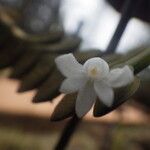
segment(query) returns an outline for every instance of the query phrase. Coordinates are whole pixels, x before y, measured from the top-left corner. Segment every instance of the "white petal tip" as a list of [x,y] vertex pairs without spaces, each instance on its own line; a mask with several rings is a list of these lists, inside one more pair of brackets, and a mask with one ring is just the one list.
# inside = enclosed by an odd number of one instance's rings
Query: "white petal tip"
[[114,92],[112,88],[108,86],[105,82],[95,82],[94,85],[95,90],[98,96],[100,101],[105,105],[108,107],[112,106],[114,98]]
[[74,55],[71,53],[70,53],[68,54],[61,55],[55,58],[55,63],[58,64],[59,63],[68,57],[72,56],[71,57]]
[[72,93],[72,91],[71,93],[69,89],[66,89],[61,86],[59,90],[61,93],[68,94]]
[[67,94],[66,93],[64,90],[65,89],[60,88],[59,91],[61,93]]
[[104,105],[108,107],[111,107],[113,105],[114,99],[114,93],[111,97],[111,100],[109,96],[109,101],[107,97],[107,100],[106,98],[103,100],[101,100]]
[[134,74],[132,68],[129,66],[127,65],[122,68],[118,68],[114,69],[111,70],[108,78],[108,81],[111,87],[112,86],[114,88],[118,88],[126,86],[134,81]]
[[83,115],[76,113],[76,114],[78,118],[81,118],[85,115]]
[[65,77],[73,77],[78,76],[82,74],[81,72],[83,72],[80,70],[83,70],[83,66],[79,63],[78,62],[75,57],[74,57],[72,53],[67,54],[61,55],[56,58],[55,57],[55,62],[58,69]]
[[126,66],[123,68],[127,71],[125,72],[128,72],[129,81],[127,82],[130,83],[134,81],[134,75],[133,71],[134,71],[133,67],[127,66]]
[[85,116],[85,113],[81,112],[78,112],[76,109],[76,114],[78,118],[81,118]]
[[86,110],[84,109],[86,108],[82,108],[76,105],[75,110],[77,117],[80,118],[84,117],[88,111]]
[[113,105],[113,101],[109,102],[111,103],[104,103],[107,107],[111,107]]

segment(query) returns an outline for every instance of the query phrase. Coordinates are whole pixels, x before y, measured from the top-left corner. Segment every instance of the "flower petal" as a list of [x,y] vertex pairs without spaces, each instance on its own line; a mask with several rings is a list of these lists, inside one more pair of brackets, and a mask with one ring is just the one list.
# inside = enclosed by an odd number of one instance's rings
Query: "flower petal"
[[59,56],[55,59],[55,62],[58,68],[64,76],[69,77],[77,77],[81,75],[82,73],[83,75],[83,66],[79,63],[77,61],[73,55],[74,54],[69,53],[71,54],[67,54]]
[[94,86],[96,93],[101,101],[107,106],[110,107],[112,105],[114,98],[114,93],[112,88],[110,87],[105,83],[101,81],[102,82],[94,82]]
[[100,79],[107,76],[109,72],[109,67],[108,63],[104,60],[98,57],[94,57],[94,58],[89,59],[85,62],[83,66],[86,73],[87,72],[88,74],[89,70],[93,70],[91,69],[96,68],[97,72],[97,77],[95,78]]
[[125,86],[132,82],[134,80],[134,76],[133,71],[128,67],[130,66],[126,66],[122,68],[113,69],[111,70],[108,76],[108,80],[107,80],[110,85],[110,86],[115,88]]
[[88,83],[87,83],[84,88],[81,89],[78,94],[76,102],[76,106],[75,107],[76,113],[79,118],[85,115],[91,108],[96,99],[96,94],[94,90],[93,85],[92,85]]
[[60,88],[60,92],[67,94],[76,92],[77,91],[82,88],[83,88],[83,87],[86,83],[87,82],[87,78],[85,77],[81,77],[79,78],[68,78],[64,80]]

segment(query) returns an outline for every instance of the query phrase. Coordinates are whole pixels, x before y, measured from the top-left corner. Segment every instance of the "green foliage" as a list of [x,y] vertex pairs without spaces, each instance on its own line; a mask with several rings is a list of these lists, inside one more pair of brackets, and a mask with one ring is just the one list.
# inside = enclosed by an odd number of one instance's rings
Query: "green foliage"
[[64,78],[58,71],[59,70],[55,69],[50,77],[42,84],[38,90],[38,91],[33,99],[33,102],[40,102],[47,101],[51,100],[60,94],[59,91],[60,84],[61,84]]
[[78,48],[81,41],[81,39],[77,37],[72,36],[68,36],[66,37],[62,37],[64,38],[57,43],[51,43],[37,44],[33,46],[33,49],[47,51],[50,53],[59,54],[63,53],[67,53],[72,52]]
[[29,70],[32,69],[40,58],[42,54],[42,53],[43,52],[39,51],[28,49],[29,50],[25,50],[24,54],[19,58],[18,58],[17,62],[14,62],[16,63],[12,66],[13,68],[12,72],[10,76],[12,78],[21,78],[23,75],[28,74]]
[[74,115],[75,113],[75,103],[77,94],[76,93],[74,94],[69,94],[64,96],[64,97],[59,103],[56,107],[54,112],[53,113],[51,117],[51,121],[59,121],[65,119]]
[[54,68],[54,60],[55,56],[48,54],[43,54],[43,55],[38,61],[32,69],[32,70],[28,72],[28,74],[23,77],[22,80],[21,85],[19,89],[19,92],[24,91],[33,90],[31,89],[37,88],[46,80],[48,76],[50,76]]

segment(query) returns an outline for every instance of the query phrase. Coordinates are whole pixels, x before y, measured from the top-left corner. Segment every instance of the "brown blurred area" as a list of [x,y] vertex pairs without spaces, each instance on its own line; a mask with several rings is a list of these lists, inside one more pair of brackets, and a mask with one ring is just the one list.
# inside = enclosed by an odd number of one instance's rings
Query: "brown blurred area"
[[[18,81],[8,79],[1,77],[0,80],[0,142],[0,149],[5,150],[13,149],[17,150],[36,149],[42,150],[51,148],[55,145],[62,130],[67,121],[67,120],[59,122],[50,122],[50,116],[57,102],[61,99],[62,95],[55,99],[56,100],[52,104],[48,102],[39,104],[32,104],[31,99],[36,91],[27,92],[19,95],[16,91],[19,84]],[[86,116],[84,120],[80,125],[77,131],[73,137],[68,149],[72,150],[76,149],[80,150],[81,149],[93,150],[104,149],[108,150],[111,149],[118,150],[127,148],[133,150],[148,150],[147,147],[149,148],[150,130],[150,121],[149,114],[145,112],[141,106],[137,104],[133,101],[129,101],[118,109],[107,115],[101,118],[92,119],[91,112]],[[130,144],[127,146],[126,144]],[[127,147],[130,146],[130,148]]]

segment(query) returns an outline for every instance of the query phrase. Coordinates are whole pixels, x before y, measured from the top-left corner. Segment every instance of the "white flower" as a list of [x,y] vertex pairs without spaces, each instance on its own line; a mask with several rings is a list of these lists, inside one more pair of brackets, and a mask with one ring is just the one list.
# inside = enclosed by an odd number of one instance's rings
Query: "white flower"
[[126,85],[132,82],[134,78],[134,76],[132,70],[127,66],[110,70],[109,69],[108,63],[104,60],[98,57],[92,58],[86,61],[83,65],[77,62],[76,58],[71,54],[66,54],[58,57],[57,57],[55,61],[58,68],[61,72],[66,78],[63,82],[60,88],[60,91],[67,94],[72,93],[79,91],[78,92],[75,109],[78,117],[82,117],[83,116],[89,111],[96,100],[97,96],[107,107],[111,106],[113,102],[114,96],[113,88],[118,88]]

